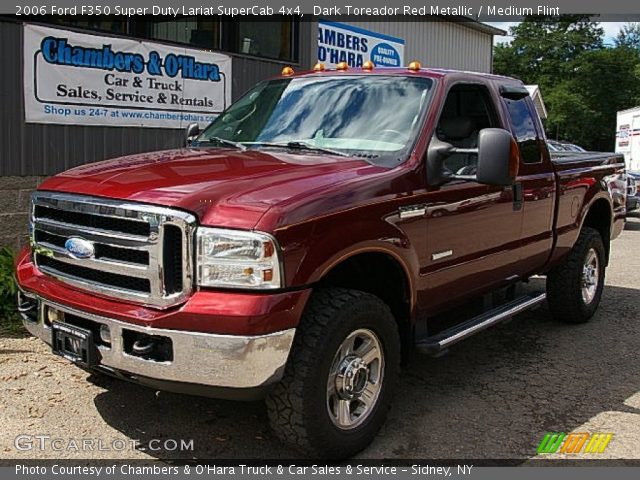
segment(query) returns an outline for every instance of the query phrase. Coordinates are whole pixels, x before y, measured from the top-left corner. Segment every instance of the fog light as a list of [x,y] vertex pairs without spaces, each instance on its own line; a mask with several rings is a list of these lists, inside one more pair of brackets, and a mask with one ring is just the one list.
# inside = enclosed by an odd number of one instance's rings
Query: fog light
[[106,344],[111,344],[111,337],[110,330],[109,326],[103,324],[100,326],[99,333],[101,341],[105,343]]
[[50,324],[54,322],[62,322],[64,319],[64,313],[58,310],[52,308],[48,308],[47,311],[47,319]]

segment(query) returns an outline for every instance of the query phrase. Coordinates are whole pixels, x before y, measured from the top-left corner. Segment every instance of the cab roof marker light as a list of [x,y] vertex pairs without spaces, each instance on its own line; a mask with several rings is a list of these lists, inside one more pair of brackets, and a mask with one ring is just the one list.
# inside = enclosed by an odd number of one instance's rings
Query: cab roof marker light
[[314,65],[313,69],[314,71],[319,72],[325,71],[326,68],[324,63],[318,62]]
[[337,70],[342,71],[344,71],[348,70],[348,64],[345,62],[341,62],[337,64],[336,69]]
[[421,69],[421,65],[420,62],[414,60],[408,65],[408,69],[412,71],[418,71]]
[[294,74],[295,73],[292,67],[288,66],[287,66],[282,69],[281,74],[283,76],[289,76]]
[[370,71],[374,69],[375,68],[375,64],[373,61],[369,60],[363,63],[362,69],[366,71]]

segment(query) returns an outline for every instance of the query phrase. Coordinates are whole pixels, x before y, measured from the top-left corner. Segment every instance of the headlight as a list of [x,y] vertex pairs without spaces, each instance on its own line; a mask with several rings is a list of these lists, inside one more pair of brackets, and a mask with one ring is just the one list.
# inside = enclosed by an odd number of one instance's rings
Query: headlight
[[271,236],[261,233],[213,228],[199,227],[197,231],[197,260],[198,282],[200,286],[245,288],[258,289],[273,289],[282,287],[282,276],[280,271],[279,250],[275,240]]

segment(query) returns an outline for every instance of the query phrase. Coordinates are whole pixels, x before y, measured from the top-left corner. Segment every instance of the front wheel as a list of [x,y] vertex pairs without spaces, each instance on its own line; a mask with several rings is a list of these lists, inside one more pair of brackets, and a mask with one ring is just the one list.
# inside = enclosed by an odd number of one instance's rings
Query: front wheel
[[384,423],[400,368],[400,339],[396,322],[387,305],[375,296],[361,291],[333,288],[314,293],[300,323],[284,376],[267,399],[267,407],[271,426],[280,439],[316,457],[339,459],[350,457],[367,446]]
[[593,228],[585,227],[581,232],[571,252],[565,261],[547,274],[547,298],[550,310],[555,319],[568,323],[583,323],[588,321],[594,314],[600,302],[604,285],[606,256],[601,234]]

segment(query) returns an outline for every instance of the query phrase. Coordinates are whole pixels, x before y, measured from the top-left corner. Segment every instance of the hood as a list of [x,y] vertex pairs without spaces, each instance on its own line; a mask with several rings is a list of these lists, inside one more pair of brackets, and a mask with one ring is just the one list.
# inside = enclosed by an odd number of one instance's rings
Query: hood
[[134,155],[77,167],[48,179],[38,189],[81,194],[154,204],[177,208],[194,213],[204,225],[227,226],[233,228],[254,228],[265,212],[275,205],[299,205],[302,199],[326,194],[332,189],[351,180],[385,170],[358,159],[276,151],[217,149],[181,149]]

